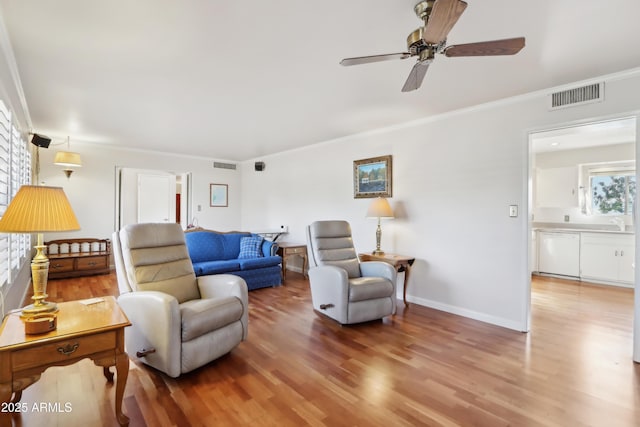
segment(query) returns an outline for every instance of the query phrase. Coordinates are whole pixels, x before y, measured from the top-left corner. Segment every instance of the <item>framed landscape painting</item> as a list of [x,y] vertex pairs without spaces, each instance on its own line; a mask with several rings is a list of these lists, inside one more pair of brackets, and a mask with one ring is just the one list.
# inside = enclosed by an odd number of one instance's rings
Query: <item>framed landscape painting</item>
[[384,156],[354,161],[354,198],[392,197],[392,155]]
[[228,207],[228,184],[210,184],[210,207]]

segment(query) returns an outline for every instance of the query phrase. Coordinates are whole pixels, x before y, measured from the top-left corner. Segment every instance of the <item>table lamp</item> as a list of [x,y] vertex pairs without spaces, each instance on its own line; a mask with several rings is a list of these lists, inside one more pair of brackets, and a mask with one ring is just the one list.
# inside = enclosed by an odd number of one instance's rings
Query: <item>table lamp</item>
[[373,253],[373,255],[384,255],[384,252],[380,249],[381,235],[381,231],[380,218],[393,218],[393,213],[391,207],[388,202],[386,198],[378,197],[372,201],[368,209],[366,216],[370,218],[377,218],[378,220],[377,228],[376,233],[376,249]]
[[30,317],[40,314],[58,311],[55,303],[45,301],[49,265],[49,261],[44,253],[43,232],[71,231],[80,229],[77,219],[62,188],[58,187],[23,185],[11,202],[0,220],[0,232],[15,233],[37,233],[36,254],[31,263],[33,288],[34,294],[32,298],[34,303],[23,308],[22,317]]

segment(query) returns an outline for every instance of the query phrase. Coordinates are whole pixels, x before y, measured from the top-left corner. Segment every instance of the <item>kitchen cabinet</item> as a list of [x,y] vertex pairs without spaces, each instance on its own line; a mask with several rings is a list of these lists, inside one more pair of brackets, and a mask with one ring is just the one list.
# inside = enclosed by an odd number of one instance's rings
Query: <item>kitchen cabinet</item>
[[530,262],[530,272],[539,272],[538,263],[538,246],[537,239],[538,231],[532,229],[531,234],[531,239]]
[[551,207],[560,208],[575,207],[579,206],[578,187],[578,170],[577,166],[564,167],[543,169],[537,169],[536,174],[536,200],[535,202],[538,207]]
[[581,257],[580,262],[581,278],[588,280],[592,279],[597,281],[614,282],[632,285],[634,281],[635,242],[634,235],[630,234],[598,233],[582,233],[581,245],[580,246]]
[[580,233],[574,232],[552,232],[542,231],[538,233],[538,269],[540,273],[577,277],[580,275]]

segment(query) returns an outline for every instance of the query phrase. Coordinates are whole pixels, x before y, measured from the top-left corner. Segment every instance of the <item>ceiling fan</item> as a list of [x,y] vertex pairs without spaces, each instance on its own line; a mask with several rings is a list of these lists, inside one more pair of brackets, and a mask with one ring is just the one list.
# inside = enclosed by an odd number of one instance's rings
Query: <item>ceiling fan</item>
[[356,65],[398,59],[404,59],[417,56],[417,62],[412,69],[402,89],[403,93],[414,90],[419,88],[436,53],[443,54],[448,57],[477,56],[512,55],[517,53],[525,46],[525,38],[523,37],[446,46],[446,37],[466,8],[467,2],[460,0],[428,0],[417,3],[414,8],[416,14],[425,24],[411,33],[407,39],[407,52],[347,58],[343,59],[340,64],[344,66]]

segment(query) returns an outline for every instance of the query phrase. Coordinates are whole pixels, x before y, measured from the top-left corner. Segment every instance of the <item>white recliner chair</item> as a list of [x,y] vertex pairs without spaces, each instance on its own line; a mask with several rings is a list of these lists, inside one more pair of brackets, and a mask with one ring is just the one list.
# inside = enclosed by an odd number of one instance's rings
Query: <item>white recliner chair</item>
[[246,282],[238,276],[224,274],[196,277],[189,256],[185,242],[184,232],[178,224],[139,224],[129,225],[113,235],[113,249],[120,295],[117,301],[133,325],[125,330],[125,345],[130,356],[136,355],[145,363],[173,377],[194,370],[229,352],[248,336],[248,294]]
[[376,261],[360,262],[354,247],[349,223],[345,221],[317,221],[307,227],[307,240],[309,263],[309,276],[313,306],[315,310],[343,324],[353,324],[378,319],[396,313],[396,271],[390,264]]

